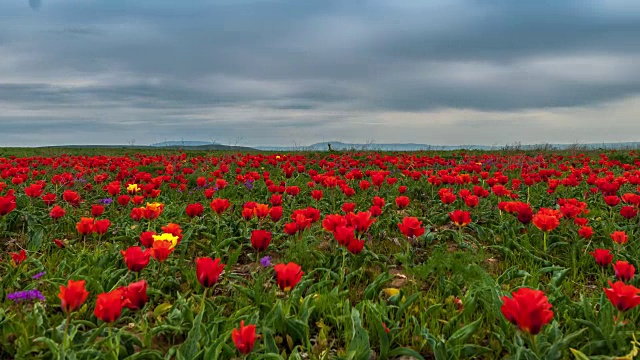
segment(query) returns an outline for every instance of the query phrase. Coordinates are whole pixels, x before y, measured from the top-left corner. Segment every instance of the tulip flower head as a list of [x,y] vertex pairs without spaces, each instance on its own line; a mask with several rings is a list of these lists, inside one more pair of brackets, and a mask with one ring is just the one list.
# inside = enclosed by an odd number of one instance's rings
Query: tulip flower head
[[221,259],[219,258],[214,259],[208,257],[204,258],[196,258],[196,272],[197,278],[201,285],[206,288],[212,287],[214,285],[218,282],[220,274],[223,272],[225,265],[221,263]]
[[253,349],[256,338],[256,325],[244,325],[244,320],[241,320],[239,328],[233,329],[232,332],[232,339],[236,347],[241,354],[246,354],[250,353]]
[[301,269],[301,267],[295,263],[291,262],[285,264],[283,263],[275,265],[274,269],[276,273],[276,281],[278,285],[283,291],[288,292],[300,281],[304,273]]
[[512,293],[512,298],[505,296],[502,299],[503,303],[501,310],[506,319],[524,332],[534,335],[538,334],[544,325],[550,322],[553,317],[552,305],[548,301],[547,296],[541,291],[528,288],[521,288]]
[[61,301],[61,306],[63,311],[67,314],[78,310],[80,307],[86,300],[89,294],[89,293],[85,288],[85,280],[73,281],[75,280],[69,280],[67,286],[60,285],[60,291],[58,296]]
[[634,286],[625,284],[624,282],[620,281],[613,283],[609,281],[610,288],[603,288],[605,294],[615,308],[620,311],[625,312],[635,307],[640,304],[640,290]]

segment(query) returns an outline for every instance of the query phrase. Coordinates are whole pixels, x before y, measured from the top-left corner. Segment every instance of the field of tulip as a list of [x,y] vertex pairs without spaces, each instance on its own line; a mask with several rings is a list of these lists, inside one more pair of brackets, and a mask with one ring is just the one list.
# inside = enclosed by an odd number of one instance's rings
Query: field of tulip
[[382,153],[377,152],[273,153],[217,153],[168,151],[0,149],[0,359],[358,359],[633,359],[640,349],[635,330],[640,316],[640,291],[634,269],[640,265],[640,157],[638,152],[454,152]]

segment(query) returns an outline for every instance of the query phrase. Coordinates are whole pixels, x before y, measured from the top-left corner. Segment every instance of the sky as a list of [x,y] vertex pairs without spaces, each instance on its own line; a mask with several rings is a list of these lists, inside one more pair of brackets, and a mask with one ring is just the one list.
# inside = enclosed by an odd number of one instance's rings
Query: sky
[[640,141],[640,1],[634,0],[401,0],[205,0],[0,0],[0,146],[30,146],[76,144],[148,144],[170,140],[214,141],[222,144],[296,146],[325,141],[361,143],[420,143],[436,145],[484,144],[589,143]]

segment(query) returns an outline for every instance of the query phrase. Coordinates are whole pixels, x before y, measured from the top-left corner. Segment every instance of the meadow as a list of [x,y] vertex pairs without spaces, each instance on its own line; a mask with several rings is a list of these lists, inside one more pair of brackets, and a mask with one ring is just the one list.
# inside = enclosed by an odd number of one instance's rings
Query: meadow
[[636,151],[368,152],[245,153],[114,149],[1,149],[0,154],[0,353],[1,359],[412,359],[633,359],[640,349],[636,334],[639,316],[640,292],[635,271],[639,263],[640,154]]

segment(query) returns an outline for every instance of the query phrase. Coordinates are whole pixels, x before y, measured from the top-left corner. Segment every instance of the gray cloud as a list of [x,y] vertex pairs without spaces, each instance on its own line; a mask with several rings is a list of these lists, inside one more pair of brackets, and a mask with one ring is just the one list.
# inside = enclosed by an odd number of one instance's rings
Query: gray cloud
[[[411,128],[405,141],[419,141],[419,130],[437,126],[443,136],[428,141],[444,139],[450,131],[484,133],[477,129],[497,127],[510,138],[504,142],[523,141],[522,128],[544,140],[543,115],[531,122],[494,120],[504,115],[517,119],[524,112],[553,110],[595,114],[603,104],[623,105],[640,93],[640,44],[640,8],[632,1],[543,1],[529,2],[468,0],[406,1],[214,1],[196,0],[183,3],[167,0],[90,2],[67,0],[43,2],[30,0],[28,4],[16,2],[2,5],[7,19],[0,28],[0,110],[0,142],[16,141],[18,135],[46,129],[61,135],[75,131],[85,133],[84,139],[122,142],[117,131],[129,130],[146,143],[163,136],[197,137],[204,133],[219,133],[228,138],[245,137],[249,144],[273,144],[297,137],[302,143],[338,135],[349,141],[394,137],[390,130],[376,130],[400,122]],[[471,119],[432,123],[427,120],[461,108],[486,119],[484,123]],[[493,143],[492,130],[481,137],[473,143]],[[420,122],[389,119],[388,113],[401,118],[423,118]],[[570,127],[559,134],[571,141]],[[131,122],[146,130],[130,129]],[[563,115],[562,121],[570,123],[572,118]],[[627,133],[638,130],[635,123]]]

